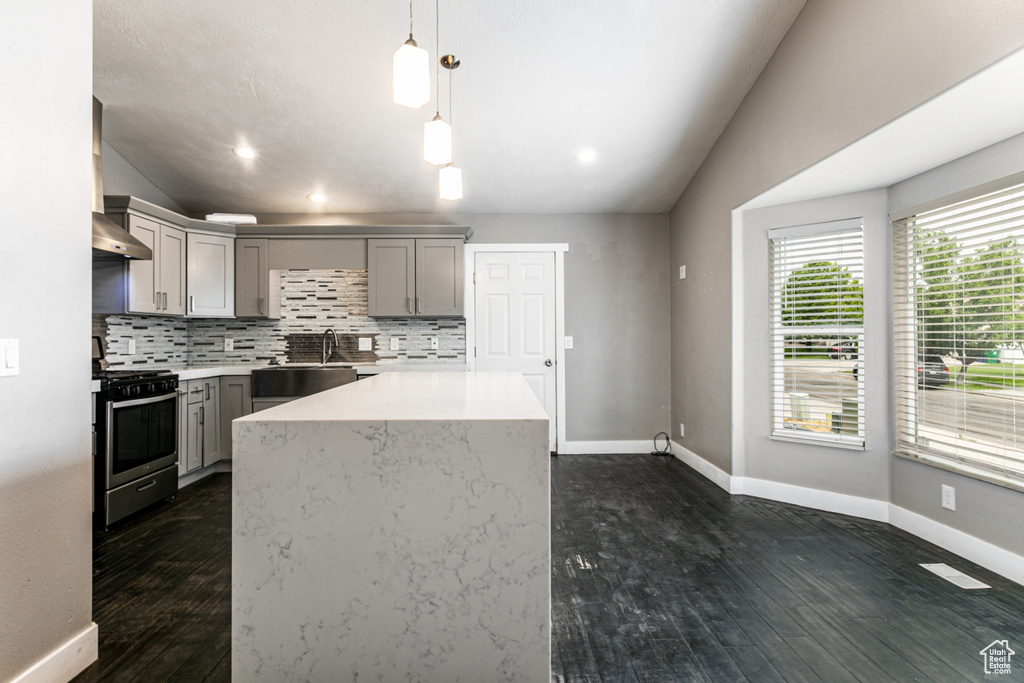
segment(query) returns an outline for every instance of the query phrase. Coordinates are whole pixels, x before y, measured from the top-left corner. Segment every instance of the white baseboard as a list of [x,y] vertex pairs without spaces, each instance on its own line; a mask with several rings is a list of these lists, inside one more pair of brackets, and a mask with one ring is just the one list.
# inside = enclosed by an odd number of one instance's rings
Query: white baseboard
[[98,626],[94,623],[67,641],[13,679],[10,683],[50,683],[70,681],[98,658]]
[[716,466],[677,443],[672,441],[670,445],[673,455],[727,492],[734,493],[732,489],[732,481],[733,477]]
[[565,455],[584,454],[646,454],[654,451],[653,440],[643,440],[641,441],[566,441],[558,452]]
[[208,476],[212,475],[215,471],[217,465],[213,465],[208,467],[195,470],[184,475],[179,476],[178,483],[179,490],[188,486]]
[[732,476],[706,460],[676,443],[671,443],[674,456],[706,478],[733,495],[748,495],[825,511],[888,523],[971,561],[1024,586],[1024,557],[914,512],[887,502],[753,478]]
[[914,512],[895,505],[890,505],[890,524],[963,557],[1019,584],[1024,585],[1024,557]]

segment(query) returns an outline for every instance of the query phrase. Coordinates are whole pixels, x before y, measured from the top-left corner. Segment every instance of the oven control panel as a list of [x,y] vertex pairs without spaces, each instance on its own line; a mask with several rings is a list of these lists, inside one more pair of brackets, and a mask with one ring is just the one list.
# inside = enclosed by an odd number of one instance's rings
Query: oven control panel
[[158,378],[139,378],[111,380],[106,390],[106,399],[111,401],[128,400],[139,398],[146,398],[175,392],[178,386],[177,376],[163,376]]

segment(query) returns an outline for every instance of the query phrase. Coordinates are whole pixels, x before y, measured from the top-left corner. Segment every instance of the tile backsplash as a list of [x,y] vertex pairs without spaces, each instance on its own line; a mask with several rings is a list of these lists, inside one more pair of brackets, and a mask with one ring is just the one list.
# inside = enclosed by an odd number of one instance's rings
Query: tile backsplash
[[[105,339],[106,367],[113,369],[144,366],[217,365],[248,364],[266,362],[320,362],[323,333],[334,328],[341,346],[332,353],[330,361],[397,363],[466,363],[465,319],[370,318],[367,314],[367,270],[344,270],[287,270],[282,272],[280,320],[224,319],[189,319],[132,315],[93,316],[93,334]],[[359,351],[359,338],[371,338],[371,351]],[[135,354],[128,355],[128,339],[135,339]],[[438,338],[438,349],[430,349],[430,338]],[[225,339],[230,339],[234,349],[225,351]],[[391,350],[391,339],[397,339],[398,350]]]

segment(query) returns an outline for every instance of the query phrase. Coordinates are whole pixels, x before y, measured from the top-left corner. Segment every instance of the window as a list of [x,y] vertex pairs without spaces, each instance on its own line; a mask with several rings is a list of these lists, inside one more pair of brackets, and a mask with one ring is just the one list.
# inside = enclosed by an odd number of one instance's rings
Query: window
[[855,448],[864,448],[863,228],[859,219],[769,230],[772,298],[771,337],[772,437],[814,441]]
[[1024,212],[1024,184],[894,222],[894,291],[896,453],[1015,488],[1024,488]]

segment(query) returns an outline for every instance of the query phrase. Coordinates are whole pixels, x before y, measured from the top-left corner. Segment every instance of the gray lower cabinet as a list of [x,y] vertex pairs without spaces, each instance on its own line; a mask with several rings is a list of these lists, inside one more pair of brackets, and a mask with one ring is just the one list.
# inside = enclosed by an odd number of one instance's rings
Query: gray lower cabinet
[[187,315],[191,317],[233,317],[235,313],[235,241],[233,237],[192,232],[187,234]]
[[231,423],[234,419],[252,413],[251,382],[250,376],[221,376],[220,381],[220,397],[221,459],[232,459],[232,434]]
[[367,240],[368,300],[368,315],[374,317],[460,317],[464,315],[464,300],[463,262],[464,240],[460,238],[426,238],[420,239],[383,238]]
[[179,387],[179,476],[200,468],[210,466],[221,459],[220,399],[219,394],[220,378],[208,378],[182,382]]

